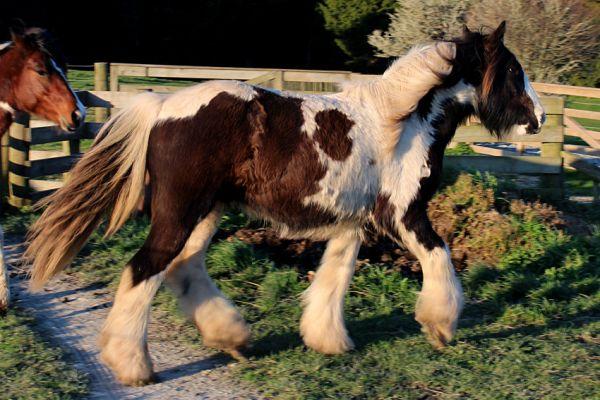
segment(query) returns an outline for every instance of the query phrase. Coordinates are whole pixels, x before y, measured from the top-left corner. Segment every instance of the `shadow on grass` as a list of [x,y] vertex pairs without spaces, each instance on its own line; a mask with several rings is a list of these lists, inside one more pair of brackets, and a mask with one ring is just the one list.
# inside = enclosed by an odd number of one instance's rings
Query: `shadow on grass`
[[[600,304],[590,303],[583,307],[567,308],[578,298],[591,297],[600,288],[600,272],[597,267],[596,244],[574,239],[547,248],[537,257],[527,258],[522,262],[513,262],[501,268],[487,267],[467,272],[464,279],[466,287],[476,301],[467,303],[458,327],[461,339],[476,341],[509,337],[515,335],[541,335],[550,330],[563,327],[581,327],[600,318]],[[380,342],[421,335],[420,326],[414,319],[414,315],[397,309],[390,313],[362,319],[347,318],[348,330],[359,351],[372,344]],[[277,354],[302,346],[302,340],[295,326],[282,332],[269,333],[256,341],[250,355],[258,358]],[[515,328],[501,322],[506,312],[513,306],[522,306],[529,312],[538,313],[546,323],[532,323],[525,320],[515,322]],[[575,268],[568,260],[574,250],[591,255]],[[555,315],[551,309],[544,309],[544,303],[559,308]],[[494,329],[486,329],[494,323]]]

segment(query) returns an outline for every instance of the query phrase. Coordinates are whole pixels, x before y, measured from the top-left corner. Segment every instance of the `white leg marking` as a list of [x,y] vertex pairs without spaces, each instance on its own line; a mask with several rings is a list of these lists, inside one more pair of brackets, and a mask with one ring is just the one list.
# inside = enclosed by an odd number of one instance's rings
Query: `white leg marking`
[[422,325],[422,329],[432,344],[437,347],[443,347],[451,340],[455,332],[458,318],[462,309],[464,300],[460,282],[456,276],[451,260],[449,251],[447,247],[439,247],[429,250],[418,241],[414,233],[404,231],[402,237],[405,244],[412,253],[418,258],[423,270],[423,285],[416,304],[416,320]]
[[164,278],[164,271],[132,287],[132,267],[128,265],[123,273],[113,306],[103,328],[100,339],[100,345],[102,349],[101,357],[103,362],[111,368],[121,383],[135,386],[150,382],[153,378],[152,365],[147,346],[147,326],[152,300]]
[[320,266],[311,285],[303,295],[305,308],[301,319],[300,330],[306,345],[317,351],[327,354],[340,354],[353,348],[353,342],[349,337],[344,322],[343,309],[345,294],[354,272],[355,263],[361,241],[358,233],[354,231],[348,231],[332,239],[328,243]]
[[182,308],[188,317],[195,322],[203,337],[203,341],[205,345],[233,352],[246,346],[250,337],[250,331],[244,320],[229,300],[225,298],[207,274],[205,263],[205,255],[209,244],[218,227],[221,215],[221,209],[215,209],[198,224],[191,235],[182,251],[168,268],[166,280],[178,297]]

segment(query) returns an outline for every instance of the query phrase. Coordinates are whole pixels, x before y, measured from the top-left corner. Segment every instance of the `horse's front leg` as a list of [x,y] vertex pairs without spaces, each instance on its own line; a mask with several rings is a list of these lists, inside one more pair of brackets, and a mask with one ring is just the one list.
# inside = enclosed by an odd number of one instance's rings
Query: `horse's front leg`
[[417,207],[410,207],[403,213],[396,212],[397,208],[390,203],[384,202],[377,211],[374,218],[379,228],[395,240],[404,244],[410,252],[417,257],[421,265],[423,273],[423,285],[416,304],[416,319],[422,326],[422,330],[433,345],[439,348],[444,346],[451,341],[456,329],[458,319],[463,306],[463,294],[460,282],[456,276],[447,245],[443,241],[433,229],[427,215],[425,206]]

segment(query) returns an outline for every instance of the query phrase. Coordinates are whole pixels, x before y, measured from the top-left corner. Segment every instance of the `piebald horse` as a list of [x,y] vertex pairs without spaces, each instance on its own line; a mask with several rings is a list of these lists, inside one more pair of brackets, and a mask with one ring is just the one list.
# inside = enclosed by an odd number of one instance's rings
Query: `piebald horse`
[[[85,109],[69,85],[65,76],[66,72],[66,65],[63,58],[53,47],[53,42],[46,30],[38,28],[26,28],[21,25],[16,25],[11,30],[11,40],[5,43],[0,44],[0,137],[7,131],[18,112],[30,113],[55,123],[63,130],[74,132],[85,119]],[[7,270],[2,253],[2,231],[0,227],[0,312],[8,308],[9,298],[9,291]]]
[[149,173],[151,189],[151,230],[143,246],[126,266],[112,309],[101,334],[102,357],[123,383],[136,384],[150,382],[153,372],[146,341],[146,329],[152,297],[165,279],[178,296],[181,306],[198,327],[206,344],[233,352],[246,346],[251,334],[243,318],[208,277],[203,258],[225,207],[239,206],[253,216],[270,222],[282,235],[329,241],[320,266],[305,296],[300,331],[306,345],[319,352],[337,355],[354,347],[344,325],[343,304],[365,227],[370,225],[405,246],[418,257],[423,269],[423,285],[416,307],[416,317],[432,344],[442,347],[453,338],[464,297],[446,245],[433,230],[425,209],[439,184],[444,150],[458,126],[470,116],[477,116],[492,133],[532,134],[539,131],[546,115],[517,58],[503,45],[504,23],[488,34],[466,30],[460,38],[417,47],[395,62],[382,76],[366,82],[346,85],[340,93],[325,96],[296,94],[260,88],[236,81],[211,81],[165,96],[149,93],[141,95],[104,125],[92,148],[74,168],[71,181],[48,200],[48,207],[30,231],[27,257],[33,264],[31,287],[36,290],[68,264],[105,216],[108,235],[125,223],[143,195],[145,174]]

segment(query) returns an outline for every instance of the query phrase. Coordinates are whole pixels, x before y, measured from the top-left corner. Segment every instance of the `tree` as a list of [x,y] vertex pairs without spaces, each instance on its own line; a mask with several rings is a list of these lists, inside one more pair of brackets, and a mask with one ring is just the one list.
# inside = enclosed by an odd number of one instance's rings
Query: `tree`
[[471,26],[495,26],[502,20],[507,20],[509,24],[506,37],[506,44],[517,56],[525,69],[534,80],[549,82],[565,82],[574,78],[582,70],[593,71],[594,63],[600,50],[600,29],[595,19],[594,13],[582,0],[484,0],[473,5],[467,20]]
[[396,9],[390,16],[391,20],[388,30],[384,32],[377,30],[368,37],[368,42],[377,49],[376,56],[381,57],[396,57],[403,54],[414,45],[434,39],[448,38],[458,34],[464,23],[470,0],[402,0],[396,2]]
[[385,28],[389,19],[387,13],[393,10],[396,0],[324,0],[317,5],[317,9],[323,18],[326,30],[330,31],[334,36],[336,45],[349,57],[348,65],[362,67],[372,59],[373,50],[363,39],[375,29]]
[[483,0],[479,1],[463,0],[400,0],[391,18],[389,28],[386,32],[376,31],[368,37],[368,42],[377,49],[376,55],[380,57],[400,56],[415,43],[427,41],[433,38],[447,38],[457,35],[465,21],[472,29],[495,27],[505,19],[509,23],[505,40],[508,47],[514,52],[524,68],[533,80],[549,82],[570,82],[598,85],[598,55],[600,51],[600,28],[598,24],[598,8],[592,9],[584,0]]

